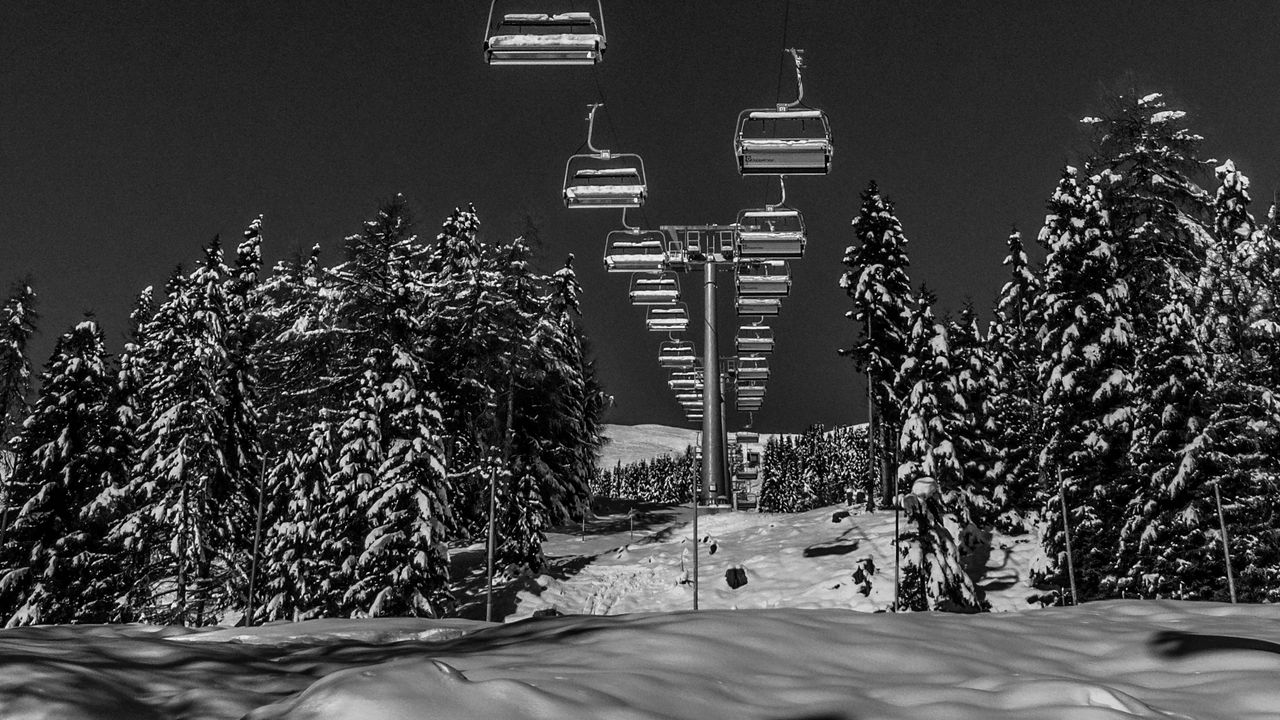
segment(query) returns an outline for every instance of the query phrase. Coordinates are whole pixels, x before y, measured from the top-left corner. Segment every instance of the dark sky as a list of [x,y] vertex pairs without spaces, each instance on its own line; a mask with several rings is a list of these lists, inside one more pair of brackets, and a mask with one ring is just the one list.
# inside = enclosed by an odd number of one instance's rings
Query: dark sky
[[[329,264],[339,261],[340,241],[397,191],[407,197],[428,240],[453,206],[473,202],[491,239],[509,238],[529,215],[541,226],[546,270],[574,251],[601,377],[617,400],[612,422],[683,422],[655,360],[659,338],[643,329],[643,312],[626,304],[626,276],[604,274],[599,263],[607,231],[620,227],[620,210],[564,210],[559,194],[565,161],[585,140],[587,103],[605,99],[595,145],[643,155],[650,179],[649,202],[630,218],[651,225],[731,222],[740,208],[760,206],[777,194],[775,180],[739,178],[731,149],[737,112],[777,101],[785,1],[643,0],[604,2],[610,46],[598,68],[487,68],[480,53],[488,2],[449,0],[284,3],[238,0],[77,2],[0,0],[0,284],[32,274],[43,314],[34,360],[42,367],[55,337],[91,308],[118,352],[132,300],[145,285],[160,286],[177,262],[190,263],[215,232],[232,241],[254,216],[264,214],[268,262],[320,241]],[[1063,163],[1078,159],[1085,137],[1077,123],[1126,72],[1169,95],[1207,139],[1206,156],[1233,159],[1253,180],[1258,214],[1280,178],[1280,2],[942,2],[791,0],[786,42],[807,50],[806,104],[826,110],[834,124],[835,158],[830,176],[789,180],[789,204],[804,211],[810,238],[807,256],[792,266],[797,287],[774,323],[779,341],[768,395],[755,427],[769,432],[861,420],[866,416],[862,382],[834,350],[850,342],[857,328],[842,316],[849,304],[836,283],[861,189],[873,178],[894,202],[910,239],[911,277],[936,291],[945,312],[972,298],[984,315],[1001,282],[1005,235],[1015,222],[1031,241]],[[790,69],[780,82],[783,101],[794,97]]]

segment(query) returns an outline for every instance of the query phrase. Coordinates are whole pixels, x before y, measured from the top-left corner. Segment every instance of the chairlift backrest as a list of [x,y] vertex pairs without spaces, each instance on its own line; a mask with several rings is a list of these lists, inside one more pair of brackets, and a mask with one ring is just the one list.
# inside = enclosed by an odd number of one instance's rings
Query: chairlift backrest
[[537,13],[526,12],[496,13],[497,0],[492,0],[484,45],[485,61],[493,65],[592,65],[602,60],[606,44],[602,5],[597,1],[598,17],[589,12]]
[[574,154],[566,164],[563,191],[564,200],[567,208],[637,208],[642,206],[647,198],[647,184],[643,161],[638,155],[628,153],[618,154],[601,152]]
[[664,235],[659,231],[618,230],[607,233],[604,260],[607,272],[655,272],[663,270],[666,259],[663,244]]

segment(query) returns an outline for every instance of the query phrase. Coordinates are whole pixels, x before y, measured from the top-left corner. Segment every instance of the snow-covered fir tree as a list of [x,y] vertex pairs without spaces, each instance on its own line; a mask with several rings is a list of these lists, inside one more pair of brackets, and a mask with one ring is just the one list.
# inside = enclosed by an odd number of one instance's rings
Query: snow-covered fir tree
[[994,443],[996,427],[992,412],[992,402],[998,383],[988,343],[979,327],[976,312],[972,304],[966,302],[957,318],[948,324],[946,336],[948,342],[949,362],[962,404],[961,421],[952,431],[953,441],[962,464],[963,480],[960,484],[973,524],[980,528],[989,528],[994,524],[1000,509],[993,499],[996,482],[995,470],[996,454]]
[[250,541],[250,501],[255,483],[252,473],[234,463],[228,452],[231,438],[240,431],[231,429],[226,380],[227,368],[235,364],[228,341],[231,310],[227,294],[229,272],[217,237],[205,249],[205,258],[188,277],[178,271],[166,287],[166,297],[145,328],[146,341],[135,356],[145,378],[140,389],[139,454],[128,489],[130,512],[117,529],[132,555],[130,568],[141,579],[135,590],[134,605],[145,619],[186,624],[207,624],[243,596],[245,551]]
[[992,424],[991,435],[995,457],[990,498],[996,509],[995,527],[1006,533],[1019,534],[1029,530],[1036,505],[1036,488],[1039,483],[1039,456],[1042,445],[1041,393],[1037,380],[1037,360],[1040,349],[1037,337],[1041,323],[1036,315],[1042,286],[1040,274],[1030,265],[1020,233],[1015,228],[1008,237],[1004,264],[1009,270],[1009,278],[1003,285],[996,300],[993,324],[987,336],[995,385],[990,396],[988,419]]
[[0,615],[7,625],[120,622],[134,619],[123,598],[130,586],[120,567],[121,554],[110,538],[107,519],[93,511],[93,501],[104,490],[119,481],[111,475],[117,468],[107,450],[107,431],[112,421],[113,378],[107,359],[102,332],[93,320],[85,320],[59,338],[42,378],[40,393],[31,412],[10,444],[17,460],[12,477],[13,498],[18,507],[0,554]]
[[897,606],[917,610],[959,610],[979,607],[975,586],[966,572],[962,557],[962,545],[977,534],[972,522],[962,461],[956,455],[955,432],[963,425],[966,408],[950,360],[945,328],[934,320],[929,297],[921,299],[913,315],[907,355],[895,378],[899,393],[906,398],[899,448],[902,461],[897,470],[897,483],[907,517],[908,530],[901,535],[898,553],[905,561]]
[[1114,241],[1100,191],[1091,179],[1082,184],[1075,168],[1067,167],[1050,201],[1039,241],[1048,248],[1043,289],[1036,314],[1041,318],[1038,382],[1042,387],[1047,439],[1040,460],[1044,485],[1041,500],[1041,543],[1045,556],[1032,568],[1035,581],[1056,587],[1067,586],[1066,530],[1061,508],[1068,507],[1074,566],[1083,599],[1095,595],[1112,566],[1125,501],[1123,480],[1130,471],[1127,461],[1133,407],[1133,351],[1127,282],[1119,276],[1113,251]]
[[908,273],[907,239],[891,203],[881,195],[875,183],[871,182],[862,194],[858,216],[852,222],[855,237],[860,244],[847,247],[843,262],[846,268],[839,283],[853,302],[853,309],[846,312],[846,317],[861,324],[858,340],[840,353],[854,359],[859,372],[870,372],[874,413],[872,431],[877,437],[882,482],[880,502],[891,502],[892,492],[891,468],[896,465],[896,438],[900,430],[903,399],[895,394],[893,379],[905,356],[913,294]]
[[1225,578],[1217,536],[1209,469],[1205,462],[1202,430],[1208,408],[1208,370],[1191,305],[1174,293],[1161,314],[1161,324],[1137,354],[1134,377],[1135,395],[1134,429],[1129,453],[1134,472],[1120,540],[1115,585],[1121,592],[1142,597],[1169,597],[1211,599],[1221,588],[1204,582],[1205,576]]
[[[18,429],[27,412],[32,373],[26,345],[34,333],[37,318],[35,307],[36,296],[28,282],[22,282],[15,287],[0,310],[0,445],[6,443]],[[8,450],[0,449],[0,546],[4,543],[6,529],[14,509],[9,499],[9,478],[15,457]]]
[[[382,614],[441,615],[450,607],[444,546],[449,518],[448,479],[445,475],[440,408],[423,355],[426,342],[421,314],[430,290],[417,262],[421,255],[403,199],[397,198],[366,223],[361,234],[347,238],[347,261],[329,273],[334,285],[326,317],[333,320],[340,345],[334,353],[333,379],[347,399],[340,412],[322,416],[310,429],[313,442],[332,445],[332,466],[323,454],[330,448],[314,447],[302,457],[309,481],[303,491],[315,492],[301,519],[311,527],[298,528],[291,517],[281,518],[273,528],[274,542],[299,547],[299,536],[314,539],[314,553],[305,560],[295,553],[287,591],[312,590],[320,595],[272,599],[278,613],[305,614],[317,607],[322,615],[367,616]],[[318,583],[304,575],[307,565],[332,574]],[[317,477],[316,471],[332,467],[331,475]],[[325,425],[342,419],[335,432]],[[346,375],[358,360],[359,371]]]

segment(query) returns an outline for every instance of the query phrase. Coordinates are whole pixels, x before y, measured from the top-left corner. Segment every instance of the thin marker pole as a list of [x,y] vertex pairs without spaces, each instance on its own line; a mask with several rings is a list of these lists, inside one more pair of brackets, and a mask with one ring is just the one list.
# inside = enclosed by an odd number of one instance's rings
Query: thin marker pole
[[1066,501],[1064,485],[1060,468],[1058,468],[1057,473],[1059,484],[1059,496],[1062,510],[1068,572],[1073,605],[1078,605],[1079,601],[1075,576],[1069,523],[1068,506]]

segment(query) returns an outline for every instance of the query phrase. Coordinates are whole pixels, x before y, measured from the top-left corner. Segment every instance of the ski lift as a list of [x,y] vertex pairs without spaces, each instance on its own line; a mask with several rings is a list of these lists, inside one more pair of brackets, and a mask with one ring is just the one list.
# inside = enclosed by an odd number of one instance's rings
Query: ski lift
[[592,65],[602,60],[606,45],[601,2],[597,2],[597,17],[588,12],[570,12],[554,14],[536,13],[505,13],[494,22],[497,0],[492,0],[484,44],[484,60],[491,65]]
[[659,273],[648,275],[637,274],[632,276],[629,296],[632,304],[638,306],[661,305],[669,306],[674,305],[678,302],[680,294],[676,276],[671,273]]
[[737,249],[738,257],[744,259],[766,258],[771,259],[799,258],[803,256],[807,240],[803,218],[799,211],[781,206],[771,206],[765,209],[742,210],[738,216],[738,242]]
[[735,442],[738,446],[749,444],[759,444],[759,434],[755,432],[740,431],[735,434]]
[[684,241],[675,236],[665,236],[667,248],[666,256],[668,269],[679,271],[688,269],[689,265],[689,254],[686,248]]
[[649,331],[668,333],[685,332],[689,327],[689,313],[684,303],[669,307],[663,306],[652,306],[648,308],[646,315],[646,326]]
[[755,354],[772,352],[774,348],[774,336],[772,328],[762,324],[744,325],[740,327],[735,338],[736,351],[740,354],[749,353]]
[[783,298],[789,295],[791,284],[790,272],[787,262],[783,260],[764,260],[738,264],[735,269],[737,295],[742,296]]
[[755,316],[763,317],[770,316],[777,316],[780,312],[781,300],[777,298],[739,297],[734,299],[738,317]]
[[704,388],[701,372],[697,370],[678,370],[672,372],[668,384],[672,391],[678,393],[695,391],[700,394]]
[[788,50],[795,60],[798,98],[791,103],[777,104],[774,109],[749,109],[739,113],[735,138],[735,153],[741,175],[774,174],[778,175],[827,174],[830,170],[833,147],[830,123],[824,111],[808,108],[802,105],[804,91],[801,70],[802,66],[801,51],[793,48]]
[[720,253],[727,261],[731,261],[734,257],[736,252],[736,232],[733,230],[719,230],[716,234],[716,238]]
[[759,380],[763,381],[768,379],[770,374],[767,357],[760,355],[747,355],[738,358],[737,369],[737,378],[741,381]]
[[590,152],[572,155],[566,163],[563,190],[564,200],[567,208],[625,208],[642,206],[647,196],[647,187],[643,162],[639,155],[624,153],[616,153],[595,148],[592,141],[595,114],[601,103],[595,103],[590,106],[587,146]]
[[664,368],[680,370],[688,370],[693,368],[696,358],[695,350],[692,342],[683,340],[669,340],[661,343],[659,350],[659,365]]
[[659,231],[644,231],[628,229],[608,232],[603,264],[608,272],[656,272],[664,269],[666,258],[663,245],[663,234]]
[[675,394],[677,402],[696,402],[700,404],[702,401],[702,392],[686,391],[682,391]]
[[756,412],[762,409],[762,401],[758,400],[735,400],[735,409],[740,412]]
[[761,399],[765,396],[766,388],[765,383],[761,380],[753,381],[737,382],[734,387],[735,391],[735,396],[740,399],[747,399],[754,398]]

